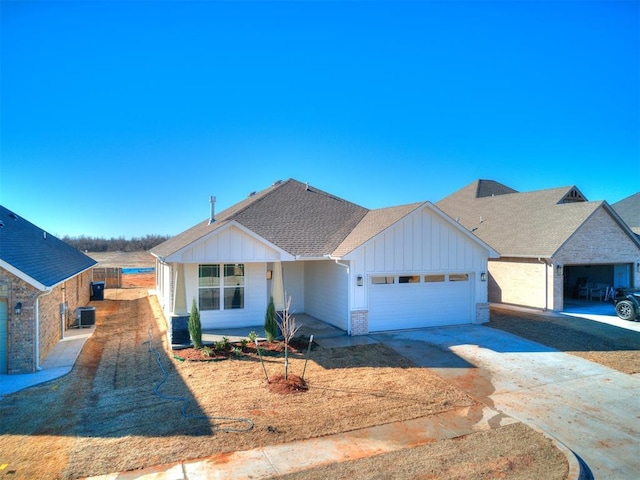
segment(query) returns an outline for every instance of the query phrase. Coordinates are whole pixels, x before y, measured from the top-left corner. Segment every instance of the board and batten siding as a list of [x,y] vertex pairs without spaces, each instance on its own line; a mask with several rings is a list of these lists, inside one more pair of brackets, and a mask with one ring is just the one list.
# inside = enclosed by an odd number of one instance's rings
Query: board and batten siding
[[348,328],[348,276],[347,268],[329,260],[305,262],[304,275],[305,290],[304,309],[305,313],[344,330]]
[[[264,323],[264,317],[268,301],[267,294],[266,263],[245,263],[245,303],[243,309],[200,311],[202,329],[230,328],[261,325]],[[190,310],[194,297],[198,303],[198,272],[199,264],[188,264],[184,265],[186,300]]]
[[167,320],[171,318],[173,306],[173,287],[174,283],[173,274],[174,270],[170,264],[163,263],[158,260],[156,262],[156,288],[158,295],[158,299]]
[[278,261],[282,258],[279,252],[235,226],[231,226],[216,234],[205,238],[191,247],[182,252],[180,261],[186,263],[222,263],[237,263],[260,262]]
[[282,262],[283,278],[284,293],[287,298],[290,297],[291,301],[290,309],[293,314],[305,312],[305,305],[304,301],[305,293],[305,266],[306,262],[297,261],[299,262]]
[[[352,310],[367,309],[368,303],[369,279],[371,275],[388,274],[425,274],[429,273],[440,274],[456,272],[465,273],[477,273],[486,271],[488,252],[470,237],[430,209],[425,207],[410,214],[344,257],[351,262],[352,278],[363,275],[365,288],[357,287],[353,281],[350,286],[352,293]],[[476,283],[474,303],[487,302],[487,293],[486,282],[480,282],[480,274],[472,276]]]

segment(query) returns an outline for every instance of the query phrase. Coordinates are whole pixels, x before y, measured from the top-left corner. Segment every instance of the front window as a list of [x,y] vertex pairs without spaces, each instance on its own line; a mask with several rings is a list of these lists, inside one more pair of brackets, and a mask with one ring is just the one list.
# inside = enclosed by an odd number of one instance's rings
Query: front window
[[224,309],[244,309],[244,265],[240,264],[224,264]]
[[244,272],[245,268],[243,264],[227,264],[221,265],[216,264],[212,265],[199,265],[199,282],[198,286],[199,294],[199,306],[200,310],[219,310],[240,309],[244,309],[245,294],[244,290],[245,286],[245,277]]

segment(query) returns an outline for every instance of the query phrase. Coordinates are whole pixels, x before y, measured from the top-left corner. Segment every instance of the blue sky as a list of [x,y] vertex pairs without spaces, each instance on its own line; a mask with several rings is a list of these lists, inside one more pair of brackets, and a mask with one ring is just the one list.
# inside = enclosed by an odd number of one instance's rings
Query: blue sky
[[123,237],[177,233],[208,217],[210,195],[216,195],[218,211],[281,179],[295,178],[370,209],[420,201],[436,201],[479,178],[496,180],[520,191],[575,185],[590,199],[614,203],[640,190],[640,3],[636,1],[310,2],[178,1],[40,2],[1,0],[0,203],[55,235]]

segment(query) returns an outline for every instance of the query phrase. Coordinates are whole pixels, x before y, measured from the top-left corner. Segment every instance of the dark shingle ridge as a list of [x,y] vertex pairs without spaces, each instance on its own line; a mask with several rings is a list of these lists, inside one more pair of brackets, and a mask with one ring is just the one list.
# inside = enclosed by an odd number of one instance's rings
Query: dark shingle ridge
[[639,192],[615,203],[611,206],[622,219],[636,234],[640,234],[640,192]]
[[477,181],[476,198],[481,198],[514,193],[518,193],[517,191],[511,188],[496,181],[492,180],[485,180],[481,179]]
[[5,207],[0,206],[0,259],[34,280],[47,287],[51,287],[66,280],[91,267],[97,262],[61,240],[38,227]]

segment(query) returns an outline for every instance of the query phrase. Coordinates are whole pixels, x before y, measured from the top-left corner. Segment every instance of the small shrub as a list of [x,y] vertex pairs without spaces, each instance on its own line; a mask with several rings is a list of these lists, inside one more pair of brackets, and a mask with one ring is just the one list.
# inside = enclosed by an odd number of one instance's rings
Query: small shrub
[[214,350],[207,346],[204,346],[201,350],[202,355],[207,358],[213,356],[214,352]]
[[251,343],[255,343],[255,342],[257,339],[257,335],[255,331],[251,331],[248,335],[248,338]]
[[246,349],[248,342],[248,340],[244,338],[240,340],[241,348],[242,350]]
[[276,339],[278,331],[278,324],[276,318],[277,314],[276,313],[273,297],[271,297],[266,311],[264,327],[265,331],[265,335],[268,342],[272,342]]

